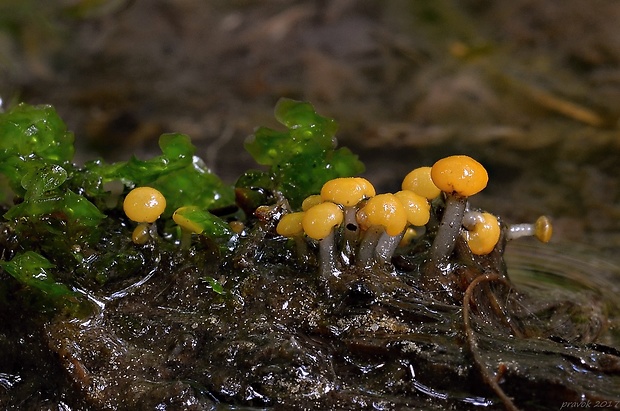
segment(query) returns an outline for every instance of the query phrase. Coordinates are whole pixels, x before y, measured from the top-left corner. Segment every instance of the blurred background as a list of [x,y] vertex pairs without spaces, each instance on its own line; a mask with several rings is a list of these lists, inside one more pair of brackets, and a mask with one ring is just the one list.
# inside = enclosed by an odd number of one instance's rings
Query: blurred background
[[358,153],[367,166],[366,176],[382,190],[397,190],[404,175],[415,166],[428,165],[448,154],[470,154],[489,169],[490,186],[472,200],[473,204],[498,214],[510,223],[534,221],[539,214],[549,215],[554,223],[556,244],[587,243],[601,257],[613,259],[620,245],[620,129],[620,2],[616,0],[388,0],[211,0],[0,0],[0,97],[5,108],[19,101],[53,104],[76,135],[80,161],[99,155],[110,162],[127,158],[131,152],[142,158],[158,154],[157,139],[163,131],[188,133],[213,171],[231,184],[246,168],[256,166],[241,144],[257,125],[279,127],[273,118],[274,103],[282,96],[310,101],[321,115],[333,117],[340,123],[339,143]]

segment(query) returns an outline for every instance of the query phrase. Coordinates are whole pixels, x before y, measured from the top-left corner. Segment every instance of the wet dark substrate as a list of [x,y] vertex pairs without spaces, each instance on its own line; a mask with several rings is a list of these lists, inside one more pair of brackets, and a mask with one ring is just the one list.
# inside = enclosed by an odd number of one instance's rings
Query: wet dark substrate
[[[313,265],[299,264],[286,242],[254,229],[225,264],[219,264],[210,244],[204,242],[185,252],[161,240],[145,246],[134,246],[128,239],[127,228],[121,228],[114,240],[94,249],[78,268],[73,267],[77,284],[90,302],[93,311],[79,319],[63,314],[36,314],[25,291],[11,290],[14,301],[3,300],[0,330],[1,351],[0,406],[5,409],[162,409],[174,410],[237,409],[231,405],[283,409],[504,409],[503,403],[484,380],[482,369],[489,373],[521,409],[558,409],[564,401],[617,401],[620,397],[620,351],[595,342],[604,325],[604,308],[593,304],[595,296],[582,295],[572,301],[551,296],[545,301],[533,301],[499,283],[479,286],[471,303],[474,351],[484,362],[476,365],[472,353],[472,341],[466,338],[460,291],[452,297],[432,298],[418,279],[418,267],[424,256],[404,256],[395,260],[397,268],[348,269],[338,278],[322,281]],[[503,276],[500,254],[496,253],[489,258],[473,260],[464,254],[454,267],[457,279],[498,271]],[[491,308],[488,291],[499,298],[510,322]],[[225,294],[215,293],[206,277],[212,277],[224,285]],[[66,262],[54,261],[61,270]]]

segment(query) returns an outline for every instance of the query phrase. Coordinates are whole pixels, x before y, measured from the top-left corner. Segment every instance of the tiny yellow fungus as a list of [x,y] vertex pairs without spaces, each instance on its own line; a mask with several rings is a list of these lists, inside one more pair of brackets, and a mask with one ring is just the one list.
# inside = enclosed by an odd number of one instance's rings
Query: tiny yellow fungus
[[150,229],[149,224],[145,223],[139,223],[135,228],[132,233],[132,240],[134,244],[142,245],[148,242],[150,238]]
[[231,221],[228,223],[230,228],[234,233],[238,234],[242,233],[245,228],[245,224],[241,221],[236,220],[232,221]]
[[302,211],[306,211],[313,206],[323,202],[323,200],[320,195],[316,194],[317,195],[311,195],[305,198],[302,203]]
[[123,205],[124,212],[130,220],[140,223],[151,223],[157,220],[164,211],[166,207],[166,201],[163,195],[156,189],[149,187],[137,187],[129,192],[125,198]]
[[508,226],[507,232],[506,236],[507,240],[513,240],[521,237],[532,236],[536,237],[540,241],[544,243],[549,242],[552,236],[552,224],[546,216],[540,216],[535,223],[531,223],[513,224]]
[[469,156],[461,155],[454,155],[439,160],[431,167],[431,177],[434,184],[440,189],[448,194],[455,194],[459,196],[466,197],[476,194],[485,188],[488,182],[488,174],[485,168],[478,162]]
[[312,207],[303,213],[302,224],[305,233],[310,237],[316,240],[321,240],[329,236],[334,227],[342,223],[343,219],[343,212],[339,206],[330,202],[323,202]]
[[364,199],[375,195],[375,189],[369,181],[360,177],[345,177],[343,178],[337,178],[327,181],[323,186],[321,190],[321,199],[324,201],[330,201],[341,205],[345,207],[349,207],[354,206]]
[[203,232],[203,228],[195,222],[187,218],[183,213],[194,210],[199,209],[198,207],[192,206],[179,207],[174,213],[172,217],[175,223],[179,225],[183,229],[193,233],[200,234]]
[[473,219],[474,223],[469,229],[465,230],[464,235],[469,247],[474,254],[479,255],[485,255],[491,252],[499,241],[501,229],[497,218],[493,215],[487,212],[481,213],[474,213],[478,215]]
[[388,235],[393,236],[400,234],[405,228],[407,224],[407,212],[401,201],[393,194],[387,193],[377,195],[369,199],[366,203],[363,208],[358,211],[357,215],[359,224],[363,229],[367,229],[373,226],[382,226]]
[[431,167],[420,167],[413,170],[406,175],[401,186],[403,190],[409,190],[430,200],[436,198],[442,191],[436,186],[431,177]]
[[414,226],[422,226],[428,223],[430,216],[430,204],[426,198],[409,190],[403,190],[394,194],[397,199],[402,203],[405,208],[408,222]]
[[545,216],[540,216],[536,221],[534,225],[535,229],[535,237],[540,241],[544,243],[549,242],[552,236],[553,229],[550,220]]
[[293,213],[285,214],[280,220],[276,228],[276,232],[280,235],[287,237],[294,237],[303,234],[303,229],[302,220],[304,216],[305,212],[295,212]]

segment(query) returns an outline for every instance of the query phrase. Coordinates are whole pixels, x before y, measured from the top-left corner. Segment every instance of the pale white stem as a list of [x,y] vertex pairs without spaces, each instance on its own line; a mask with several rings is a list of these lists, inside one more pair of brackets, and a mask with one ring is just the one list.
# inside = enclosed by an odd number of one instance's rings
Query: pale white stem
[[377,245],[375,249],[375,256],[378,262],[383,263],[390,263],[393,256],[404,235],[405,231],[404,229],[400,234],[393,236],[389,235],[384,232],[379,239]]
[[535,224],[523,223],[521,224],[513,224],[508,227],[506,234],[506,240],[512,240],[523,237],[531,236],[535,236],[536,232]]
[[380,238],[384,231],[383,227],[377,225],[369,227],[364,234],[362,239],[360,245],[357,256],[358,257],[357,262],[358,266],[363,267],[368,267],[372,261],[374,256],[377,245]]
[[340,275],[340,271],[337,265],[335,239],[335,230],[332,230],[328,236],[320,240],[319,241],[319,258],[321,275],[325,278],[329,278],[330,276],[334,276],[338,277]]
[[467,202],[467,198],[453,195],[449,195],[446,200],[446,204],[442,218],[435,238],[433,242],[430,254],[431,262],[435,265],[449,258],[454,249],[457,237],[460,233]]

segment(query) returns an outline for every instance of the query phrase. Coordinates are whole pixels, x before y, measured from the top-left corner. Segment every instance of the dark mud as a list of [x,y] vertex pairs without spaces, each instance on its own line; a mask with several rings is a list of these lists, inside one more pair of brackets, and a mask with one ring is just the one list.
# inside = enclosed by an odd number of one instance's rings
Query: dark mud
[[[565,401],[617,401],[620,396],[620,352],[612,345],[618,341],[607,329],[618,307],[594,290],[588,290],[573,279],[572,288],[556,284],[540,293],[541,288],[520,288],[509,281],[503,262],[503,245],[487,257],[474,257],[461,242],[451,266],[449,287],[438,293],[419,276],[429,245],[425,237],[393,260],[395,265],[348,268],[338,277],[321,278],[314,264],[301,264],[292,246],[259,223],[247,231],[231,259],[221,262],[207,243],[183,251],[161,239],[141,247],[129,242],[129,230],[108,221],[111,241],[97,245],[83,265],[74,285],[84,294],[81,314],[39,315],[39,306],[27,300],[29,293],[15,290],[16,302],[3,302],[2,339],[4,353],[1,404],[5,409],[128,409],[208,410],[235,409],[239,407],[287,409],[503,409],[515,405],[523,409],[556,409]],[[214,291],[209,276],[222,283],[224,294]],[[489,382],[494,380],[501,387],[498,395]],[[64,262],[54,261],[61,272]],[[474,279],[489,278],[471,286]]]

